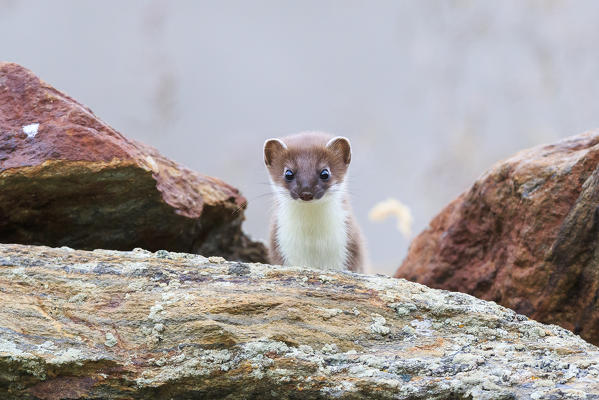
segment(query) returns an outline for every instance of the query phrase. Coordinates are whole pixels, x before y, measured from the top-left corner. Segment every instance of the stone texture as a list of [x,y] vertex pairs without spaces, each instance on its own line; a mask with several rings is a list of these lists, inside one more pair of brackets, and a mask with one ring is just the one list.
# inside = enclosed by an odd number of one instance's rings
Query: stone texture
[[0,397],[50,400],[66,398],[151,399],[509,399],[599,399],[599,349],[559,326],[543,325],[496,304],[464,294],[431,289],[416,283],[387,277],[227,262],[219,258],[160,251],[153,253],[142,250],[127,252],[100,250],[90,252],[17,245],[0,245]]
[[492,300],[542,322],[558,324],[577,333],[595,344],[599,343],[599,249],[597,245],[599,230],[599,131],[592,131],[549,145],[541,146],[520,152],[513,157],[496,165],[475,182],[473,186],[446,207],[412,243],[408,255],[395,275],[433,287],[469,293],[483,299]]
[[[104,248],[128,250],[138,247],[154,250],[165,249],[222,256],[251,261],[265,261],[266,253],[263,244],[251,242],[240,230],[246,201],[237,190],[218,179],[198,174],[162,156],[153,148],[126,138],[96,117],[92,111],[39,79],[27,69],[12,63],[0,63],[0,241],[7,243],[39,244],[87,249]],[[211,148],[198,148],[198,157]]]

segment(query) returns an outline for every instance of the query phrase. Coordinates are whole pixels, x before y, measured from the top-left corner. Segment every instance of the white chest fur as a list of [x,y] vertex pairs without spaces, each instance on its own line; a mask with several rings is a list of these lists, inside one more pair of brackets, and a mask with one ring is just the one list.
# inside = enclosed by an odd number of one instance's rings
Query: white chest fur
[[348,240],[347,223],[348,211],[343,207],[341,194],[331,193],[317,201],[305,202],[294,200],[281,196],[279,199],[276,213],[277,223],[276,237],[279,249],[286,265],[303,266],[324,269],[340,270],[344,269],[348,254],[347,248]]

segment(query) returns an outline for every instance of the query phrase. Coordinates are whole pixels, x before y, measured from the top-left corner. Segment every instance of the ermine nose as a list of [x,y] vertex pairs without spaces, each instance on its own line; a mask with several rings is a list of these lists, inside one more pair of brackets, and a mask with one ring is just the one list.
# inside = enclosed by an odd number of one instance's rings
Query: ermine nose
[[312,192],[301,192],[300,196],[299,196],[302,200],[307,201],[309,201],[313,199],[313,197],[314,197]]

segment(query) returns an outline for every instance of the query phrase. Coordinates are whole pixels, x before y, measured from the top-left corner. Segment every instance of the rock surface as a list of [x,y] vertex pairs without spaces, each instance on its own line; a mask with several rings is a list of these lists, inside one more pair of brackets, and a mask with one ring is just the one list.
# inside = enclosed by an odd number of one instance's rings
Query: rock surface
[[522,151],[506,161],[499,163],[486,173],[468,190],[447,206],[413,242],[408,254],[395,276],[422,283],[428,286],[469,293],[480,298],[494,301],[543,322],[558,324],[577,333],[595,344],[599,344],[599,249],[597,245],[599,237],[599,131],[591,131],[553,144]]
[[599,350],[561,327],[543,325],[503,307],[463,294],[431,289],[415,283],[386,277],[242,263],[228,263],[220,258],[159,251],[154,254],[143,250],[128,252],[97,250],[92,252],[17,245],[0,245],[0,397],[50,400],[66,398],[141,399],[249,399],[525,399],[599,399]]
[[[125,250],[141,247],[154,250],[165,249],[222,256],[250,261],[265,261],[266,253],[263,244],[250,241],[241,231],[245,199],[237,190],[218,179],[196,173],[160,155],[155,149],[126,138],[101,121],[87,108],[39,79],[27,69],[12,63],[0,63],[0,242],[62,246],[86,249],[105,248]],[[210,149],[198,149],[199,156]]]

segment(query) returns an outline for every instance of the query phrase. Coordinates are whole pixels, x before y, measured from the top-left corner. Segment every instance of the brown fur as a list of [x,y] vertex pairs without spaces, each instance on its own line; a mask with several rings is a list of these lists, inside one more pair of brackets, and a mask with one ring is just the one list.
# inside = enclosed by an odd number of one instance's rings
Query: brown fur
[[[280,190],[287,190],[292,198],[297,200],[303,191],[309,191],[314,194],[315,199],[321,198],[331,186],[344,180],[351,158],[351,149],[348,141],[344,139],[334,141],[329,147],[325,146],[334,136],[318,132],[308,132],[279,138],[287,147],[282,146],[278,141],[270,140],[265,143],[264,152],[264,160],[272,180]],[[348,238],[347,243],[348,256],[344,267],[349,270],[357,272],[365,272],[366,254],[363,238],[350,206],[348,196],[345,195],[341,205],[349,212],[346,221]],[[284,258],[281,254],[277,242],[277,224],[276,217],[274,214],[271,221],[269,254],[271,263],[278,264],[284,264]],[[329,169],[331,173],[331,179],[324,181],[319,178],[318,172],[325,168]],[[290,182],[285,179],[284,173],[287,168],[295,172],[295,179]]]

